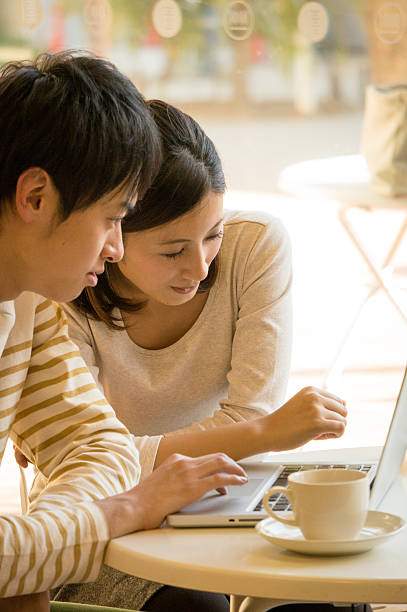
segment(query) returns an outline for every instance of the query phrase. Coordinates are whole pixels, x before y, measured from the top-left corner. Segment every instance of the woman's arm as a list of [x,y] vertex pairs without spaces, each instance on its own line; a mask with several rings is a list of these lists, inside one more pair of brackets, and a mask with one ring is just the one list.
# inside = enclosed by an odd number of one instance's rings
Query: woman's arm
[[231,220],[233,231],[235,235],[235,247],[229,256],[233,261],[233,275],[230,281],[236,294],[237,310],[233,339],[230,369],[227,375],[228,385],[228,397],[220,401],[221,411],[244,419],[265,415],[279,408],[285,400],[290,367],[292,340],[292,267],[290,238],[282,223],[277,219],[264,214],[250,216],[252,220],[236,218]]
[[185,432],[163,437],[158,448],[155,463],[155,468],[172,453],[177,452],[191,456],[220,451],[225,453],[235,460],[243,459],[252,455],[269,451],[281,451],[293,449],[313,439],[322,439],[341,436],[345,431],[347,410],[343,400],[327,392],[311,387],[303,389],[276,411],[268,415],[251,420],[201,431]]

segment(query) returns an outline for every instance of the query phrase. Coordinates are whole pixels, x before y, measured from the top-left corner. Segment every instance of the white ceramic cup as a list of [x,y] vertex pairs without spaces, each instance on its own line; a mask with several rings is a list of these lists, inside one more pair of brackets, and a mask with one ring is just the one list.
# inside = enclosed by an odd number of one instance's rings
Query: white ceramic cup
[[[307,470],[293,473],[288,476],[288,488],[276,486],[271,488],[264,494],[263,501],[264,508],[270,516],[283,523],[294,526],[298,526],[306,539],[313,540],[348,540],[356,538],[365,522],[368,509],[369,493],[369,480],[365,473],[355,470],[346,470],[342,468],[327,469]],[[269,507],[269,497],[276,493],[281,493],[289,499],[293,512],[293,518],[286,518],[280,513],[276,512]]]

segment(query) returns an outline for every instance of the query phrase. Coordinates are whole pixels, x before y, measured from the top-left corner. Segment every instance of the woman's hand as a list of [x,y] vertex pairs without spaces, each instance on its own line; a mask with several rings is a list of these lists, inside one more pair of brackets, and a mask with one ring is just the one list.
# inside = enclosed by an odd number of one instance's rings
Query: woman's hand
[[0,608],[1,612],[49,612],[50,608],[49,591],[45,591],[45,592],[28,595],[13,597],[10,598],[0,599]]
[[320,440],[339,437],[343,435],[346,425],[347,410],[344,400],[332,394],[314,387],[306,387],[299,392],[284,404],[280,409],[261,419],[263,421],[265,440],[269,436],[271,443],[269,449],[273,451],[283,451],[299,447],[311,440],[316,439]]
[[23,468],[27,468],[29,463],[31,463],[23,453],[14,445],[13,444],[14,456],[15,454],[15,459],[18,465]]

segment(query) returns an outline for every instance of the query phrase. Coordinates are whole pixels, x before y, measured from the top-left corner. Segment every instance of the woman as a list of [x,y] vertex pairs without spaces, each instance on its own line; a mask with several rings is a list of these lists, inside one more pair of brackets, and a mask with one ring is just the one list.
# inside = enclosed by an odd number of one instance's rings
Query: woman
[[[78,345],[94,377],[121,420],[137,438],[144,477],[174,451],[195,456],[218,449],[237,459],[270,450],[278,451],[296,447],[312,439],[341,436],[346,423],[346,409],[341,399],[308,387],[282,406],[288,378],[291,342],[291,269],[289,240],[279,220],[262,213],[223,212],[225,181],[220,161],[213,144],[193,119],[162,101],[150,101],[149,106],[161,133],[163,149],[163,163],[155,180],[135,212],[123,221],[125,256],[119,264],[108,264],[96,287],[87,290],[71,305],[66,306],[71,335]],[[221,595],[191,592],[144,581],[107,568],[98,582],[90,585],[68,585],[58,592],[56,599],[118,606],[130,609],[201,610],[219,611],[228,609],[228,601]]]

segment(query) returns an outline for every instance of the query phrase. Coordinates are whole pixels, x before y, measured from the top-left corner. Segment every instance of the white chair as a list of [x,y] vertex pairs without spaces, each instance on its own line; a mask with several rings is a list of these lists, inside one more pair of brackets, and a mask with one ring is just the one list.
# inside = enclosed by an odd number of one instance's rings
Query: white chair
[[[384,292],[387,298],[407,326],[407,310],[397,292],[397,288],[393,276],[393,260],[407,230],[407,197],[392,198],[379,195],[370,187],[370,174],[363,155],[345,155],[296,163],[284,169],[280,175],[279,186],[281,191],[300,198],[334,200],[339,203],[338,216],[343,227],[370,271],[371,281],[368,291],[356,308],[336,351],[332,362],[324,374],[323,387],[328,387],[333,376],[342,370],[343,355],[352,332],[363,311],[366,304],[379,290]],[[383,263],[379,264],[373,260],[350,221],[349,212],[353,207],[370,211],[388,209],[404,210],[405,214],[397,235],[390,247]]]

